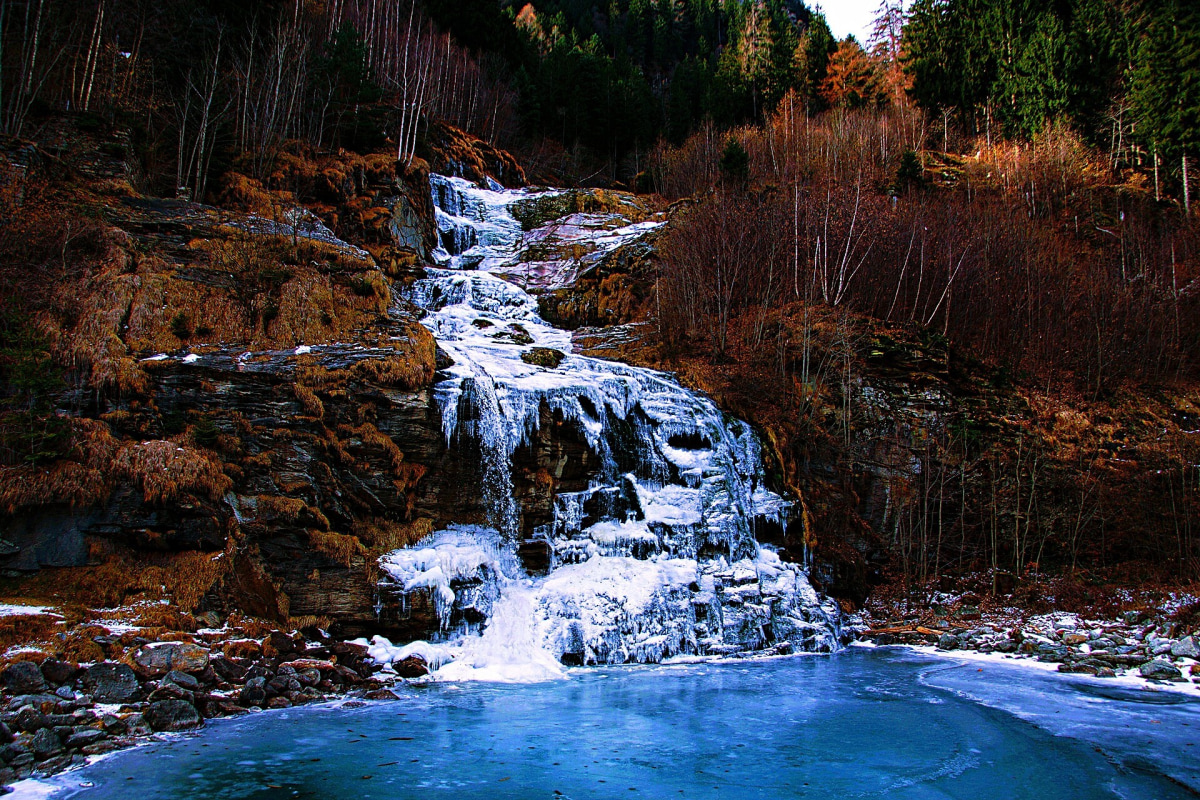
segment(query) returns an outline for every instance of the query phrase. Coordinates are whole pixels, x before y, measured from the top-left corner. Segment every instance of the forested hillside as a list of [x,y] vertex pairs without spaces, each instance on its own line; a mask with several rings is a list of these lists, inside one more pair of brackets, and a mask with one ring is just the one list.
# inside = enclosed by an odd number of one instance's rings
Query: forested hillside
[[[670,224],[541,299],[544,315],[570,327],[649,322],[635,345],[608,354],[675,370],[763,428],[780,484],[808,502],[803,544],[822,546],[859,600],[886,569],[906,581],[977,569],[1035,575],[1137,563],[1136,575],[1190,579],[1197,571],[1200,308],[1200,228],[1193,205],[1200,154],[1200,10],[1183,0],[1061,0],[1057,2],[883,1],[869,41],[836,40],[821,12],[797,0],[416,0],[278,0],[251,4],[212,0],[4,0],[0,5],[0,121],[6,157],[0,242],[4,283],[5,461],[16,470],[80,458],[82,435],[67,419],[135,401],[149,386],[142,357],[199,340],[278,346],[333,340],[387,310],[393,288],[449,241],[433,222],[429,171],[514,187],[528,183],[638,191]],[[240,269],[226,318],[203,321],[208,295],[128,298],[112,275],[113,227],[138,225],[202,261]],[[245,252],[238,236],[219,246],[173,232],[193,212],[226,237],[222,214],[249,215],[293,233],[264,252]],[[368,257],[311,254],[300,246],[300,220],[306,213]],[[127,210],[140,198],[173,198],[192,205],[153,208],[154,223]],[[578,212],[626,206],[603,192],[577,196]],[[164,245],[122,242],[130,264]],[[106,327],[80,320],[79,306],[102,312]],[[425,344],[418,372],[400,382],[428,381]]]

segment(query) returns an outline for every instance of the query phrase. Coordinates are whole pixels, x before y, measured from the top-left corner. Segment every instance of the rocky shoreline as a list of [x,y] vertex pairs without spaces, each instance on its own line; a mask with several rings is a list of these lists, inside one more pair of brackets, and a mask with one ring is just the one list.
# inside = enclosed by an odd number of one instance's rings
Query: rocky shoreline
[[977,614],[970,620],[942,620],[925,622],[914,619],[868,618],[859,635],[860,640],[880,645],[904,645],[929,648],[938,653],[991,655],[1002,658],[1032,660],[1055,668],[1062,673],[1088,675],[1100,678],[1136,678],[1154,684],[1168,684],[1200,690],[1200,634],[1178,623],[1157,615],[1131,610],[1118,620],[1085,619],[1075,614],[1061,612],[1028,616],[1011,613]]
[[[398,699],[377,675],[383,668],[369,659],[364,645],[332,639],[319,630],[293,631],[270,630],[254,637],[241,627],[171,635],[174,640],[156,641],[132,632],[93,638],[112,658],[86,665],[27,652],[28,660],[15,660],[0,672],[0,786],[33,777],[46,777],[86,763],[90,758],[132,746],[153,735],[194,730],[203,726],[205,720],[247,713],[252,710],[281,709],[344,697],[372,700]],[[393,665],[387,678],[419,677],[429,671],[418,657]]]
[[[400,699],[387,687],[399,679],[424,677],[430,670],[418,655],[386,667],[372,660],[365,644],[334,639],[316,626],[288,633],[255,620],[241,619],[220,628],[160,632],[154,637],[139,629],[92,637],[107,658],[83,665],[31,649],[9,650],[10,663],[0,673],[0,778],[0,791],[17,781],[47,777],[87,763],[92,758],[136,745],[157,735],[201,729],[206,720],[345,698],[355,701]],[[1200,692],[1200,635],[1162,616],[1128,611],[1121,620],[1093,620],[1067,613],[1024,615],[1010,612],[988,613],[969,620],[887,620],[867,615],[858,626],[858,640],[876,645],[902,645],[950,656],[1005,658],[1037,663],[1064,673],[1128,679]]]

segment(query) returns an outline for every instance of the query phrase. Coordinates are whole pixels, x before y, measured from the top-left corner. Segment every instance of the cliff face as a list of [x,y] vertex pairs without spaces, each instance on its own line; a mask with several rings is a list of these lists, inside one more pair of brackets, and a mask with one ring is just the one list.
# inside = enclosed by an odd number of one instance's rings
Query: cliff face
[[[67,364],[66,387],[54,389],[55,449],[0,470],[0,567],[14,591],[61,594],[83,604],[116,604],[165,595],[188,611],[247,612],[275,620],[321,617],[343,634],[424,635],[437,624],[418,608],[390,614],[376,591],[375,558],[450,521],[481,521],[479,460],[466,447],[448,447],[429,389],[439,364],[435,343],[411,307],[393,298],[389,277],[427,260],[437,241],[427,169],[420,160],[405,170],[383,155],[284,153],[274,171],[256,180],[234,171],[225,177],[221,207],[141,195],[120,132],[84,133],[65,123],[54,128],[55,152],[77,155],[61,162],[32,144],[16,143],[4,150],[4,189],[22,215],[90,207],[89,248],[62,251],[63,264],[42,287],[29,324],[56,361]],[[580,449],[569,440],[553,443],[551,423],[522,459],[515,482],[534,517],[549,513],[548,489],[559,479],[578,480]],[[37,186],[62,200],[33,209]],[[483,165],[500,157],[489,149],[475,158]],[[11,284],[35,277],[5,273]]]

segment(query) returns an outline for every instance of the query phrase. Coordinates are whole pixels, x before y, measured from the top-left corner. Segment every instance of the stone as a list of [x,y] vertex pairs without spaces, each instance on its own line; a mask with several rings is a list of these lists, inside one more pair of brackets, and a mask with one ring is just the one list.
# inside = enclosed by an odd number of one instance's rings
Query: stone
[[62,771],[72,765],[72,757],[68,754],[64,754],[48,758],[37,766],[36,772],[42,775],[52,775]]
[[239,683],[245,679],[246,673],[245,668],[224,657],[216,657],[210,659],[210,666],[219,678],[230,683]]
[[393,701],[401,699],[398,695],[387,689],[378,689],[367,692],[363,695],[364,699],[379,701]]
[[293,705],[286,697],[279,696],[269,699],[267,704],[267,708],[274,709],[280,709],[289,708]]
[[296,652],[296,644],[290,636],[280,631],[272,631],[268,636],[264,645],[268,644],[281,654],[286,654]]
[[1074,633],[1067,633],[1062,637],[1062,641],[1065,645],[1072,646],[1076,646],[1081,645],[1088,641],[1088,637],[1086,634]]
[[239,701],[242,705],[249,706],[261,706],[266,702],[267,696],[265,689],[261,685],[255,686],[248,685],[243,688],[239,694]]
[[1095,673],[1095,677],[1102,678],[1111,678],[1116,677],[1115,671],[1109,667],[1098,667]]
[[68,686],[60,686],[55,692],[55,694],[65,700],[73,701],[75,697],[75,691]]
[[0,722],[0,744],[4,744],[6,745],[14,741],[15,737],[7,724]]
[[18,729],[25,732],[34,732],[46,726],[46,717],[38,709],[31,705],[27,705],[19,710],[14,721],[15,724]]
[[172,683],[164,682],[148,696],[147,700],[152,703],[162,700],[175,699],[192,702],[194,698],[194,694]]
[[11,694],[30,694],[39,693],[47,689],[43,674],[36,663],[29,661],[21,661],[10,665],[0,675],[0,681]]
[[93,728],[79,731],[73,734],[67,738],[65,743],[68,748],[82,748],[94,744],[107,738],[107,734],[103,730]]
[[1167,680],[1174,681],[1182,678],[1181,672],[1175,666],[1168,662],[1158,659],[1142,664],[1139,669],[1139,673],[1141,677],[1154,680]]
[[57,735],[47,728],[42,728],[35,733],[30,741],[30,748],[37,759],[42,760],[62,752],[62,743]]
[[130,715],[124,719],[127,734],[131,736],[141,736],[148,735],[153,732],[153,728],[149,724],[144,715],[135,713]]
[[1200,647],[1198,647],[1194,636],[1188,636],[1179,640],[1172,646],[1170,652],[1173,657],[1200,658]]
[[127,703],[137,699],[140,695],[140,687],[133,669],[124,664],[105,662],[89,667],[82,680],[85,689],[97,703]]
[[78,664],[71,662],[66,662],[55,659],[48,659],[41,664],[41,671],[47,681],[56,684],[66,684],[73,680],[81,671]]
[[169,642],[149,645],[141,648],[134,654],[133,659],[140,673],[148,677],[156,677],[174,670],[191,673],[203,671],[209,664],[209,651],[197,645],[184,642]]
[[169,683],[191,692],[199,691],[200,687],[200,683],[198,679],[190,674],[176,670],[172,670],[165,675],[160,683]]
[[407,678],[418,678],[430,673],[429,667],[423,658],[418,655],[413,655],[392,664],[392,668],[400,677]]
[[529,350],[521,353],[521,360],[531,365],[543,367],[549,369],[557,369],[567,354],[555,349],[542,347],[534,347]]
[[152,703],[143,716],[154,731],[169,732],[193,729],[202,725],[203,721],[195,707],[183,700],[177,699],[168,699]]
[[937,647],[944,650],[953,650],[959,648],[959,639],[953,634],[948,632],[943,634],[942,634],[938,640]]
[[1077,674],[1089,674],[1093,675],[1097,673],[1098,668],[1092,665],[1086,664],[1075,664],[1059,663],[1057,669],[1060,673]]

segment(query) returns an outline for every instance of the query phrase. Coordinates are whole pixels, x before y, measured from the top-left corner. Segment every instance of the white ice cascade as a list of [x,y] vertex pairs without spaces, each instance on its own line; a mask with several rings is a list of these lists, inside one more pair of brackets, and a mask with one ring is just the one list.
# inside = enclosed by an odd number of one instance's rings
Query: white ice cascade
[[[448,444],[472,443],[481,455],[490,528],[454,526],[380,560],[393,590],[431,593],[441,621],[440,644],[417,643],[398,649],[379,639],[371,651],[383,661],[418,651],[440,666],[436,677],[502,680],[541,679],[557,673],[560,664],[659,662],[669,658],[754,652],[829,651],[841,647],[837,604],[817,596],[802,565],[786,563],[755,538],[756,529],[784,530],[793,517],[792,504],[766,487],[758,440],[749,425],[724,415],[710,400],[684,388],[669,374],[571,354],[571,336],[538,318],[536,299],[486,268],[519,258],[521,234],[507,207],[531,193],[478,188],[464,181],[432,176],[443,235],[453,223],[455,242],[473,242],[475,270],[431,269],[407,291],[407,299],[429,312],[424,321],[453,361],[434,388]],[[519,513],[512,488],[512,455],[535,436],[544,409],[578,432],[600,464],[586,490],[556,494],[552,521],[531,531],[551,555],[546,574],[530,578],[516,557]],[[557,366],[527,355],[539,347],[565,354]]]

